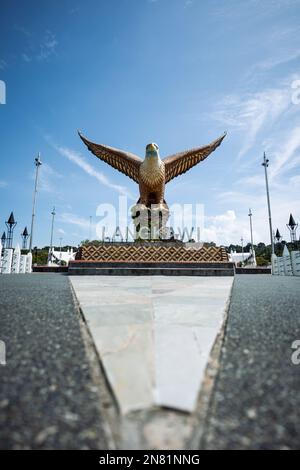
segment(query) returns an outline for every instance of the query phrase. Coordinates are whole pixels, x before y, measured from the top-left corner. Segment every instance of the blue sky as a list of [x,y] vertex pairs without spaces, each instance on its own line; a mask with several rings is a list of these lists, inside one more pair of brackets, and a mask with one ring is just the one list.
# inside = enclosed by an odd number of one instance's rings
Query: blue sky
[[2,0],[0,15],[0,79],[6,83],[6,104],[0,106],[0,231],[5,230],[4,222],[12,209],[17,221],[16,240],[26,224],[30,228],[35,155],[40,151],[43,161],[38,199],[34,245],[49,245],[52,207],[56,206],[55,243],[63,237],[63,244],[77,244],[89,235],[89,217],[93,216],[93,224],[97,223],[96,209],[100,203],[111,203],[117,206],[119,195],[129,194],[131,204],[138,198],[138,188],[135,183],[97,159],[85,149],[77,134],[78,128],[91,140],[128,150],[144,157],[146,143],[153,141],[159,143],[161,157],[210,142],[227,130],[228,134],[221,147],[204,162],[166,186],[167,203],[203,203],[206,211],[203,238],[221,243],[239,242],[242,234],[246,243],[249,239],[248,208],[252,207],[255,241],[268,241],[267,213],[263,169],[260,164],[265,150],[270,160],[270,183],[274,226],[288,239],[286,226],[290,211],[300,223],[300,0],[294,0],[107,0],[63,1]]

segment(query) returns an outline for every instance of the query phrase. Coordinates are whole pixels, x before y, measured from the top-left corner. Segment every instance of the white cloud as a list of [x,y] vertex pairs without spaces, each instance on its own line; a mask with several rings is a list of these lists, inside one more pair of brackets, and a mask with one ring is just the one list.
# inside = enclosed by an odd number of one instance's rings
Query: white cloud
[[27,37],[31,37],[32,35],[32,33],[27,29],[23,26],[21,25],[15,24],[14,26],[14,30],[15,30],[21,33],[25,36]]
[[31,62],[32,59],[31,58],[28,54],[24,53],[22,53],[22,56],[21,56],[24,61],[28,63]]
[[260,174],[253,174],[249,176],[246,176],[241,178],[236,181],[237,185],[239,185],[245,188],[253,188],[251,189],[265,187],[265,179],[262,170]]
[[90,225],[90,220],[84,218],[72,213],[70,213],[64,212],[66,213],[62,213],[59,217],[59,221],[63,223],[74,225],[82,229],[87,230],[89,229]]
[[289,51],[285,50],[280,53],[276,55],[278,56],[269,57],[266,59],[254,65],[249,71],[249,75],[251,75],[255,74],[260,71],[268,71],[280,65],[290,62],[299,58],[300,56],[300,49],[295,49]]
[[225,96],[211,115],[212,118],[220,122],[227,127],[229,131],[241,132],[243,136],[243,142],[239,152],[238,157],[244,156],[251,148],[255,143],[257,138],[261,131],[271,129],[274,123],[280,117],[292,106],[290,88],[286,86],[279,88],[268,89],[264,91],[252,93],[248,93],[244,95],[231,95]]
[[8,183],[6,181],[2,180],[0,180],[0,188],[4,188],[8,186]]
[[[206,234],[206,239],[210,239],[219,243],[238,243],[242,234],[246,243],[250,240],[249,219],[247,215],[250,206],[253,213],[254,238],[256,243],[260,241],[270,242],[267,206],[266,193],[263,168],[261,166],[261,172],[248,178],[243,178],[237,181],[238,190],[235,190],[219,193],[217,199],[219,207],[224,207],[225,211],[221,216],[216,216],[212,218],[207,217],[205,228],[207,229]],[[300,175],[298,170],[298,173],[288,178],[280,178],[280,172],[275,179],[269,178],[270,184],[270,193],[273,227],[275,232],[278,227],[285,240],[289,240],[289,234],[286,226],[290,213],[293,213],[295,220],[300,222]],[[272,167],[272,161],[270,161],[269,174]],[[235,218],[231,212],[232,210],[236,217]]]
[[123,195],[125,195],[132,199],[133,197],[127,188],[123,186],[114,184],[101,172],[97,170],[89,163],[77,152],[69,148],[55,145],[53,145],[56,150],[62,155],[67,158],[74,163],[79,167],[87,174],[95,178],[102,184],[114,190]]
[[89,223],[89,221],[74,214],[70,213],[62,213],[60,217],[60,221],[66,223],[78,226],[82,228],[87,228]]
[[298,174],[299,175],[292,176],[289,180],[288,184],[290,185],[288,186],[296,187],[300,186],[300,175]]
[[[262,191],[253,200],[250,195],[246,195],[243,193],[236,193],[235,198],[231,195],[224,203],[225,207],[232,207],[232,209],[226,209],[225,212],[214,216],[205,217],[204,230],[201,238],[205,241],[213,241],[219,245],[239,244],[242,236],[245,244],[250,243],[250,227],[248,214],[249,206],[251,207],[253,215],[253,228],[254,244],[263,241],[270,245],[270,236],[267,207],[266,194]],[[289,218],[289,214],[292,212],[296,222],[300,222],[300,214],[299,210],[300,204],[300,196],[299,191],[295,194],[292,202],[288,199],[282,198],[282,193],[271,190],[271,207],[272,211],[273,233],[278,228],[284,239],[288,241],[290,240],[289,232],[286,226]]]
[[247,243],[249,229],[247,223],[247,218],[245,221],[239,220],[234,210],[230,209],[225,212],[225,213],[214,216],[209,216],[205,217],[205,221],[203,235],[202,237],[204,241],[213,241],[219,245],[228,245],[232,243],[239,244],[242,236],[245,238],[245,242]]
[[[233,129],[239,133],[240,150],[239,156],[247,154],[246,163],[238,166],[238,172],[245,175],[236,179],[232,190],[219,194],[218,201],[220,206],[234,211],[237,216],[226,224],[222,224],[218,218],[208,225],[206,234],[213,238],[217,243],[239,243],[242,234],[247,244],[250,238],[249,221],[247,216],[249,206],[253,209],[254,238],[256,242],[261,241],[270,242],[264,173],[258,158],[258,149],[265,150],[270,161],[268,172],[270,185],[273,226],[273,231],[278,227],[284,238],[288,240],[289,236],[286,226],[290,212],[293,212],[296,219],[300,216],[296,211],[300,204],[299,178],[297,174],[287,180],[286,173],[297,166],[300,162],[300,128],[297,124],[299,108],[292,105],[290,97],[290,89],[287,85],[280,88],[276,88],[243,97],[236,97],[232,101],[234,106],[229,112],[230,123]],[[224,118],[228,118],[224,109]]]
[[0,59],[0,70],[2,70],[6,68],[7,66],[6,60],[5,62],[3,59]]
[[242,21],[255,12],[260,18],[267,17],[267,21],[271,22],[270,21],[270,15],[276,13],[280,10],[291,7],[295,5],[299,5],[299,0],[268,0],[264,1],[258,0],[248,0],[244,2],[232,0],[228,0],[225,2],[217,2],[214,11],[214,15],[218,15],[223,20],[237,20]]
[[299,165],[300,161],[300,126],[294,128],[289,131],[284,139],[279,139],[279,142],[272,141],[269,146],[270,152],[272,155],[272,163],[270,166],[269,174],[271,179],[275,179],[277,176],[281,176],[283,172],[291,169]]
[[46,31],[43,36],[41,41],[36,37],[30,33],[26,34],[22,29],[17,29],[30,38],[27,41],[27,45],[26,49],[22,52],[21,57],[23,61],[29,63],[34,60],[43,61],[56,54],[57,52],[58,41],[53,33],[49,30]]
[[[57,180],[64,177],[55,170],[47,163],[43,163],[41,167],[40,168],[39,189],[42,191],[49,192],[57,192],[56,184],[55,184]],[[34,178],[34,174],[32,177]]]
[[54,34],[50,31],[46,31],[44,38],[44,39],[40,45],[40,50],[37,56],[38,61],[39,60],[44,60],[48,58],[52,55],[56,53],[56,49],[58,45],[58,41],[56,39]]

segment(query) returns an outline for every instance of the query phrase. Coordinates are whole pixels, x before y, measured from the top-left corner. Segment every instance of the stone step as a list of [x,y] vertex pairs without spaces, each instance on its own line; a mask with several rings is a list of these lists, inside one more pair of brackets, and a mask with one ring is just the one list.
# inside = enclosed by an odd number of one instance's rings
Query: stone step
[[236,274],[271,274],[271,268],[262,267],[246,268],[241,268],[237,267],[236,270]]
[[229,262],[166,262],[162,261],[158,262],[135,262],[113,261],[94,261],[80,260],[70,261],[69,266],[74,267],[81,267],[114,268],[180,268],[221,268],[229,268],[233,268],[233,263]]
[[83,266],[79,264],[75,265],[71,264],[68,271],[68,275],[101,275],[130,276],[139,275],[143,276],[152,275],[179,276],[234,276],[234,267],[193,267],[122,267],[99,267],[90,265],[88,266]]

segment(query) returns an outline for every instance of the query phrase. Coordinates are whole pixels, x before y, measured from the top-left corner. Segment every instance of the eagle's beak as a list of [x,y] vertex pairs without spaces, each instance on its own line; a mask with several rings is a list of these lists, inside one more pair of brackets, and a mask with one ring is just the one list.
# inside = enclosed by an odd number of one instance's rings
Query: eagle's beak
[[153,151],[157,150],[156,149],[155,145],[151,143],[151,144],[148,145],[148,150]]

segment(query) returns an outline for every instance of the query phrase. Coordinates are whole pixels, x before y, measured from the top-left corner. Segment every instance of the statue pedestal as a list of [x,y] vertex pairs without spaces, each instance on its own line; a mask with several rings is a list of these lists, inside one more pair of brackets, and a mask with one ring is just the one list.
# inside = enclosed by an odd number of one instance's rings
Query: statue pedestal
[[108,243],[102,243],[98,245],[84,245],[80,247],[76,255],[75,261],[70,261],[68,272],[72,275],[155,275],[184,276],[234,276],[234,264],[229,262],[227,254],[224,247],[206,247],[200,246],[196,243],[171,242],[167,241],[146,242],[139,240],[134,242]]
[[150,208],[142,204],[137,204],[133,206],[131,210],[133,222],[135,227],[135,240],[153,241],[164,240],[170,238],[170,229],[166,225],[169,218],[169,209],[166,203],[162,204],[152,205]]

